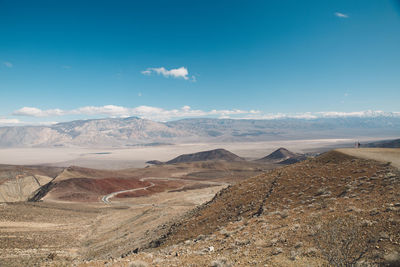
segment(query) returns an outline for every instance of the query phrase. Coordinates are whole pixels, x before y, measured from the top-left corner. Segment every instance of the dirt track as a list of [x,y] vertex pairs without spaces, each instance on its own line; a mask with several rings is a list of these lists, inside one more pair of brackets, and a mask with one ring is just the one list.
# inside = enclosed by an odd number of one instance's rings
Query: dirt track
[[31,266],[35,263],[46,261],[47,257],[56,257],[57,260],[69,262],[76,258],[99,258],[106,259],[110,257],[118,257],[125,253],[149,243],[152,240],[158,238],[158,227],[163,225],[173,218],[178,217],[200,204],[210,200],[223,186],[215,186],[198,189],[178,192],[162,192],[144,197],[126,198],[116,198],[111,201],[112,205],[107,205],[96,203],[50,202],[45,201],[36,203],[19,202],[15,203],[0,203],[0,266]]
[[[106,204],[111,204],[110,198],[112,198],[119,194],[129,192],[134,192],[142,190],[148,190],[146,189],[156,186],[154,185],[157,185],[150,181],[150,185],[145,187],[124,190],[113,192],[102,197],[100,200]],[[178,181],[184,181],[190,183],[197,183],[190,180],[178,178],[170,178],[172,177],[164,178],[152,177],[148,177],[146,178],[141,178],[140,181],[143,182],[147,180]],[[228,183],[218,182],[206,181],[204,181],[200,183],[205,185],[220,186],[226,186],[230,185]],[[184,185],[177,189],[181,189],[185,188],[185,185]],[[155,205],[150,203],[149,203],[149,205]]]
[[[131,189],[118,191],[111,193],[107,195],[103,196],[101,200],[106,204],[110,204],[111,202],[110,203],[109,199],[112,198],[118,194],[123,193],[129,192],[133,192],[141,190],[146,190],[151,187],[155,186],[154,182],[153,184],[152,182],[149,186],[138,188]],[[140,180],[143,181],[143,180],[144,179]]]
[[366,159],[370,159],[379,161],[384,162],[391,162],[391,165],[397,168],[400,168],[400,149],[394,148],[357,148],[359,149],[353,148],[345,148],[343,149],[337,149],[337,151],[353,156]]

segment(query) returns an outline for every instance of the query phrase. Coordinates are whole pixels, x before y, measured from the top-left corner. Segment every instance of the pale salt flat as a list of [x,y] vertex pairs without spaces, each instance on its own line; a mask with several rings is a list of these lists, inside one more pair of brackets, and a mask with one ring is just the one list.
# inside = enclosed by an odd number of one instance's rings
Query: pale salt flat
[[256,142],[215,143],[178,144],[161,146],[147,147],[111,148],[10,148],[0,149],[0,164],[29,165],[39,165],[43,164],[55,166],[70,166],[72,165],[85,167],[107,169],[137,168],[146,166],[145,161],[154,160],[166,161],[182,154],[191,153],[219,148],[224,148],[242,157],[249,159],[255,159],[263,157],[272,152],[280,147],[284,147],[295,152],[316,152],[326,150],[333,148],[344,147],[353,144],[355,140],[349,139],[316,139],[314,140],[299,140]]

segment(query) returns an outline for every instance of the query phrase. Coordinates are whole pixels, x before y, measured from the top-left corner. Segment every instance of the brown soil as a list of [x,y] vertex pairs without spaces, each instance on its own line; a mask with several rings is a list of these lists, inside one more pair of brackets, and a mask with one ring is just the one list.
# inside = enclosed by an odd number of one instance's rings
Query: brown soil
[[[384,266],[392,263],[400,253],[400,171],[386,163],[358,158],[336,151],[332,151],[315,158],[292,165],[275,169],[245,180],[241,179],[236,183],[218,192],[212,200],[194,209],[195,204],[216,192],[214,187],[187,191],[173,190],[136,198],[118,198],[119,206],[102,208],[102,212],[93,219],[85,221],[88,228],[80,246],[84,259],[93,259],[83,263],[79,257],[73,264],[84,266],[102,266],[109,264],[116,266],[140,266],[138,261],[146,262],[150,266],[303,266],[341,266],[358,264]],[[124,173],[135,174],[126,180],[137,180],[137,175],[160,173],[160,177],[184,177],[194,173],[206,173],[212,164],[214,170],[240,174],[240,170],[260,171],[263,167],[223,163],[199,163],[193,164],[182,164],[178,166],[155,166],[141,170],[125,170]],[[183,189],[191,185],[178,181],[155,181],[160,183],[158,188],[164,190],[175,182],[174,187]],[[8,244],[2,252],[11,253],[7,249],[17,246],[7,232],[0,230]],[[15,216],[9,208],[5,214],[13,214],[7,221],[21,222],[24,217],[20,212]],[[54,223],[47,226],[48,232],[62,222],[43,219],[47,223]],[[48,265],[62,264],[67,261],[49,260]],[[75,245],[74,236],[65,239]],[[29,225],[31,230],[37,225]],[[27,216],[29,222],[33,216]],[[188,212],[182,216],[183,210]],[[113,179],[119,178],[114,174]]]
[[55,259],[64,258],[70,260],[76,257],[79,253],[80,240],[90,228],[90,223],[98,216],[102,213],[102,210],[77,204],[62,205],[54,203],[39,203],[20,202],[16,203],[0,204],[0,218],[3,223],[0,229],[0,266],[39,266],[40,262],[45,262],[52,255],[56,255]]
[[[48,193],[43,199],[49,201],[91,202],[97,202],[105,195],[114,192],[144,187],[150,185],[149,179],[141,183],[140,179],[154,177],[166,178],[171,177],[207,181],[211,180],[222,182],[236,182],[261,173],[266,170],[277,166],[272,164],[263,164],[251,162],[225,162],[221,161],[213,162],[205,162],[183,163],[178,164],[153,166],[141,169],[111,170],[99,170],[73,166],[66,169],[53,180]],[[126,198],[144,196],[179,188],[187,184],[187,182],[171,180],[168,181],[155,179],[150,181],[157,185],[144,190],[118,194],[116,198]]]
[[[161,249],[150,251],[157,257],[161,258],[159,266],[179,265],[184,266],[206,266],[220,257],[225,257],[235,266],[296,266],[332,264],[337,265],[361,262],[381,265],[388,262],[391,254],[399,253],[400,235],[400,179],[398,171],[386,164],[374,161],[355,158],[336,151],[331,151],[317,158],[276,170],[245,180],[219,192],[213,200],[192,211],[179,221],[173,223],[164,237],[157,242],[163,244]],[[142,256],[146,253],[131,258],[150,261]],[[209,251],[212,246],[214,251]]]
[[209,187],[215,186],[217,185],[209,184],[195,184],[191,185],[185,186],[179,189],[171,190],[168,192],[177,192],[188,191],[192,190],[201,189]]
[[146,182],[152,182],[156,185],[147,189],[130,192],[121,193],[116,195],[117,198],[128,198],[139,197],[148,196],[152,194],[163,192],[169,190],[179,188],[181,187],[186,183],[182,181],[174,181],[150,180],[146,180]]

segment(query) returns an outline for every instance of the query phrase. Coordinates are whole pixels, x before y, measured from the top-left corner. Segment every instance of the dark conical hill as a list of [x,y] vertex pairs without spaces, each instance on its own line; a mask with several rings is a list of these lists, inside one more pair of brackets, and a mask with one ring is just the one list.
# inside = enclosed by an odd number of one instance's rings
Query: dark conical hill
[[234,161],[239,161],[243,160],[242,158],[231,152],[224,149],[217,149],[213,150],[205,151],[189,154],[187,154],[181,155],[171,160],[166,162],[168,164],[181,163],[185,162],[206,161],[213,160]]
[[285,148],[283,148],[281,147],[270,154],[262,158],[257,160],[257,161],[264,162],[278,162],[286,160],[290,158],[295,158],[300,156],[301,155],[290,151]]

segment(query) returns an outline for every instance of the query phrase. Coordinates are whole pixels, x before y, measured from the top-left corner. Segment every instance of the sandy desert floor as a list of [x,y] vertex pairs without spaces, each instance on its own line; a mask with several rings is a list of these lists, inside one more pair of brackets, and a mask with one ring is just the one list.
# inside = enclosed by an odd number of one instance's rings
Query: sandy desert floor
[[[39,202],[0,203],[0,266],[24,266],[47,262],[51,265],[53,260],[61,262],[81,262],[82,260],[101,259],[103,264],[113,258],[130,253],[162,235],[172,221],[180,220],[182,215],[197,206],[212,199],[215,194],[228,185],[220,183],[222,185],[203,188],[193,188],[189,190],[170,190],[144,197],[112,198],[110,205],[100,201],[93,203],[56,202],[47,200]],[[120,149],[74,149],[70,148],[56,149],[37,148],[33,149],[0,149],[0,162],[4,163],[25,164],[44,163],[67,164],[72,162],[91,165],[95,163],[104,168],[114,168],[136,164],[143,165],[146,160],[153,159],[166,160],[181,154],[221,147],[222,144],[194,144],[173,146]],[[262,157],[278,147],[283,146],[297,152],[305,152],[314,149],[319,151],[345,143],[350,144],[353,140],[310,140],[285,142],[223,144],[223,147],[243,157],[252,158]],[[392,162],[392,166],[399,167],[400,149],[350,149],[341,149],[347,154],[363,158],[379,160],[385,162]],[[157,172],[158,166],[136,170],[143,178],[145,173],[150,171]],[[186,173],[175,173],[174,169],[169,177],[179,178]],[[225,182],[221,177],[218,182]],[[103,162],[98,158],[104,157]],[[161,169],[164,175],[166,170]],[[202,177],[205,172],[200,172]]]
[[65,260],[69,262],[79,258],[87,259],[100,258],[105,259],[118,256],[127,251],[137,248],[155,238],[159,227],[174,218],[202,203],[211,199],[224,186],[215,186],[195,190],[172,192],[166,192],[147,197],[123,199],[113,199],[112,204],[96,203],[87,204],[44,202],[33,203],[25,202],[0,204],[0,262],[8,266],[25,266],[32,265],[38,262],[44,262],[56,258]]

